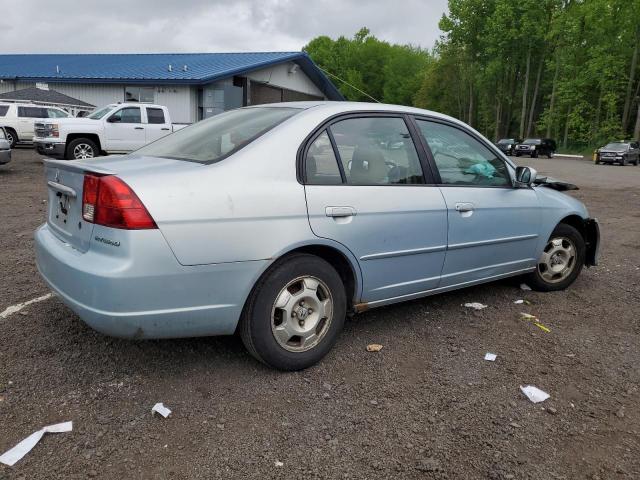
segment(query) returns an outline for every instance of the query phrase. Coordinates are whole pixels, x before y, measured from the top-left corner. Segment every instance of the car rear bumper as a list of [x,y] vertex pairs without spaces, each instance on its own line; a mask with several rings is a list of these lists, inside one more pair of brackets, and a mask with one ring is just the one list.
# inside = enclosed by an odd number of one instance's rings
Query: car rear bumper
[[[267,261],[242,262],[185,267],[178,263],[159,230],[126,231],[127,240],[120,240],[121,247],[93,243],[87,252],[81,253],[59,239],[45,223],[35,232],[36,261],[39,272],[48,284],[73,311],[92,328],[108,335],[127,338],[169,338],[232,334],[235,330],[245,301],[253,285],[266,266]],[[124,248],[124,253],[113,255],[113,248]]]
[[33,144],[38,153],[55,158],[65,158],[65,143],[47,141],[39,140],[34,139]]
[[11,160],[11,150],[0,150],[0,164],[6,164],[10,162]]

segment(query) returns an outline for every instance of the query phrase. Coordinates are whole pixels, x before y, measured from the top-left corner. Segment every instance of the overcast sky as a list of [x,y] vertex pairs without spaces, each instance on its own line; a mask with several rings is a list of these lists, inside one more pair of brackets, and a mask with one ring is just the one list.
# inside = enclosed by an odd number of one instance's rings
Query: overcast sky
[[438,21],[446,9],[447,0],[151,0],[57,0],[53,2],[22,0],[12,8],[4,8],[0,1],[0,53],[172,52],[273,51],[297,51],[317,35],[328,35],[334,38],[341,35],[350,37],[364,25],[379,38],[396,43],[410,43],[431,49],[439,35]]

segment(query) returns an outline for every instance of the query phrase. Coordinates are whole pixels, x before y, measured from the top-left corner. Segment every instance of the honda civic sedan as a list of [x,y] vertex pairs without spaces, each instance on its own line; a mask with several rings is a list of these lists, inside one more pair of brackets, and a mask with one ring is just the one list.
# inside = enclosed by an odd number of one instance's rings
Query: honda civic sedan
[[92,328],[110,335],[137,339],[239,334],[250,353],[263,363],[282,370],[304,369],[322,359],[334,344],[348,315],[378,307],[513,276],[522,276],[532,288],[541,291],[562,290],[574,282],[583,267],[597,264],[599,226],[579,201],[552,188],[529,167],[516,167],[488,140],[462,122],[434,112],[400,106],[338,102],[302,102],[249,107],[226,112],[193,125],[124,156],[74,161],[45,161],[49,200],[48,220],[35,233],[38,270],[54,292]]

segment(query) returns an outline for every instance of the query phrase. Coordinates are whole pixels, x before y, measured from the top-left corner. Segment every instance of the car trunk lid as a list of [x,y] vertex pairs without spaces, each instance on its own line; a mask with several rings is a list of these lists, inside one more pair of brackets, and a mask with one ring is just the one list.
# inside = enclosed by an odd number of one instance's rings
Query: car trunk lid
[[[47,223],[54,234],[63,241],[80,252],[86,252],[88,249],[94,225],[82,219],[82,201],[84,174],[88,171],[85,167],[74,162],[66,162],[45,160],[45,176],[47,185],[48,197]],[[94,173],[108,174],[113,173],[107,170],[91,168]]]

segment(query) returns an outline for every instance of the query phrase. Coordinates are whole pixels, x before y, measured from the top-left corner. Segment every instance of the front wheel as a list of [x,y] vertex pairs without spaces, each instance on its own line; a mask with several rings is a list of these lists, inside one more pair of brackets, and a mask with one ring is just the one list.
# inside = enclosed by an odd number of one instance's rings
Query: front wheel
[[77,138],[69,143],[66,152],[65,158],[68,160],[75,160],[93,158],[99,156],[99,151],[97,145],[93,141],[86,138]]
[[539,259],[535,271],[527,275],[526,282],[533,289],[539,291],[555,291],[565,289],[574,282],[580,273],[584,265],[586,249],[584,239],[578,230],[569,224],[559,224],[553,231]]
[[343,326],[346,313],[346,295],[344,285],[337,271],[323,259],[309,254],[296,254],[273,266],[257,284],[248,301],[240,323],[240,335],[248,351],[258,360],[276,369],[287,371],[299,370],[312,366],[323,358],[333,346]]

